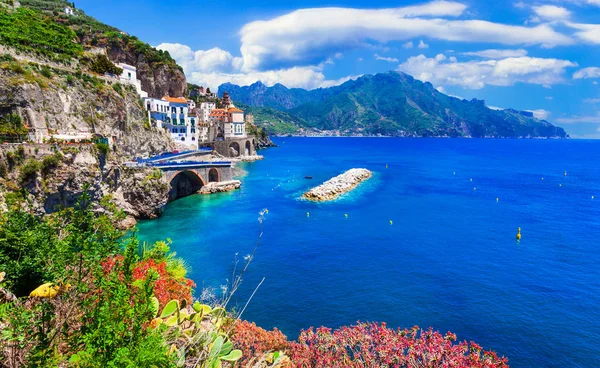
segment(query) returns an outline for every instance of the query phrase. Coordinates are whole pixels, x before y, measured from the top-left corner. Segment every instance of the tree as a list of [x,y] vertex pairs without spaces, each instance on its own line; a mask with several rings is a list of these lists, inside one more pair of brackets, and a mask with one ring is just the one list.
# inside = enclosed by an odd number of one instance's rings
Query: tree
[[108,74],[119,75],[123,73],[123,69],[118,67],[110,61],[106,55],[102,54],[96,56],[96,58],[91,65],[90,68],[93,72],[100,74],[110,73]]

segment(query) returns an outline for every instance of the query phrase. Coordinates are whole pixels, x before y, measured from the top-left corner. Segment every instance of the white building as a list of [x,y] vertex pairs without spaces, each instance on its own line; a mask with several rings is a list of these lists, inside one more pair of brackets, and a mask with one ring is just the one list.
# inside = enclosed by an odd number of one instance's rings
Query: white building
[[213,126],[218,127],[216,138],[217,139],[245,138],[247,137],[244,118],[244,112],[238,108],[232,107],[227,109],[214,109],[209,116],[209,123]]
[[161,99],[151,98],[144,98],[144,104],[149,114],[149,119],[155,122],[156,126],[165,130],[170,133],[171,137],[174,141],[191,149],[197,149],[199,140],[198,123],[198,119],[195,113],[189,110],[188,105],[188,101],[184,98],[176,98],[165,96]]
[[74,13],[73,9],[69,7],[65,7],[63,10],[65,14],[69,16],[73,16],[74,14]]
[[209,122],[209,117],[211,113],[215,108],[216,110],[216,103],[214,102],[202,102],[197,110],[197,113],[200,120],[204,122]]
[[137,71],[136,67],[123,63],[116,63],[118,67],[124,69],[120,77],[119,75],[119,80],[121,83],[135,86],[136,90],[140,96],[140,97],[144,98],[148,97],[148,93],[142,90],[141,81],[137,77]]

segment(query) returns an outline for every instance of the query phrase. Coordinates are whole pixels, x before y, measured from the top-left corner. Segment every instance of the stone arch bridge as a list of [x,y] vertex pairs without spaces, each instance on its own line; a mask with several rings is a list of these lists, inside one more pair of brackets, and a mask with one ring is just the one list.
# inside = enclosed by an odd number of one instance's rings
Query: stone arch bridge
[[231,162],[214,162],[210,163],[170,163],[155,166],[163,171],[171,187],[168,200],[171,201],[196,193],[204,186],[211,182],[216,182],[231,181],[233,176]]

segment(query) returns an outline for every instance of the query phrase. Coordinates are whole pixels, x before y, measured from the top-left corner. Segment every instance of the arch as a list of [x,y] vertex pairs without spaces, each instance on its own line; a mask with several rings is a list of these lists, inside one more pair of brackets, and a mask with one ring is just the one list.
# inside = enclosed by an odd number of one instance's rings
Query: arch
[[241,152],[240,151],[240,146],[238,142],[232,142],[229,146],[229,152],[231,157],[236,157],[240,156]]
[[250,156],[252,153],[251,145],[249,140],[247,140],[245,144],[245,154],[246,156]]
[[174,175],[170,182],[170,188],[168,198],[169,202],[197,193],[206,183],[204,179],[196,172],[192,170],[184,170],[186,171],[181,171]]
[[220,182],[220,175],[219,171],[215,168],[211,168],[209,171],[208,175],[209,177],[209,182]]

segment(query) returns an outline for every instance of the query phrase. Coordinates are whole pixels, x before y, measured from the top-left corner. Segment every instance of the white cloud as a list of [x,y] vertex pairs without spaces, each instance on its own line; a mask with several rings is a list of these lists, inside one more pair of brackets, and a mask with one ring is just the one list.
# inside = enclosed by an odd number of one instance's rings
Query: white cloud
[[578,66],[577,64],[568,60],[536,58],[528,57],[508,58],[497,60],[493,60],[458,62],[447,61],[438,55],[434,58],[428,58],[422,54],[411,58],[399,66],[399,70],[412,75],[418,79],[431,82],[435,85],[456,85],[470,89],[480,89],[486,85],[509,86],[519,82],[542,85],[548,87],[554,84],[565,82],[563,75],[566,68]]
[[529,53],[524,49],[490,49],[486,50],[472,52],[464,52],[463,55],[479,57],[489,59],[495,59],[513,57],[522,57],[527,55]]
[[596,78],[600,78],[600,68],[598,67],[588,67],[579,70],[574,73],[573,76],[574,79],[581,79]]
[[368,44],[410,40],[418,37],[457,42],[483,42],[510,45],[540,45],[546,47],[573,44],[573,39],[556,31],[549,24],[541,24],[534,27],[529,27],[495,23],[482,20],[463,20],[445,19],[441,17],[452,17],[464,15],[467,5],[450,1],[434,1],[420,5],[385,9],[360,9],[333,7],[300,9],[272,19],[248,23],[241,30],[241,53],[244,60],[243,69],[247,71],[262,70],[278,67],[296,65],[316,65],[339,51],[364,47]]
[[555,98],[552,96],[546,96],[545,99],[548,100],[552,100]]
[[429,45],[423,42],[423,40],[420,40],[420,41],[417,47],[420,49],[424,49],[429,48]]
[[396,58],[390,57],[384,57],[377,54],[374,54],[374,58],[377,60],[385,61],[387,62],[396,63],[400,61]]
[[189,46],[177,43],[163,43],[155,47],[160,50],[168,51],[170,54],[184,70],[185,74],[190,74],[194,72],[229,72],[237,70],[241,67],[242,59],[238,57],[233,57],[230,52],[218,48],[214,48],[207,50],[203,50],[193,51]]
[[411,41],[409,41],[405,43],[402,46],[403,48],[408,49],[412,49],[414,46],[413,42]]
[[533,6],[533,9],[537,16],[543,19],[552,21],[555,20],[561,20],[568,19],[571,15],[570,11],[565,8],[557,6],[551,5],[543,5],[539,6]]
[[600,113],[596,114],[598,115],[580,116],[573,116],[564,118],[560,118],[556,119],[555,118],[556,122],[564,124],[586,123],[600,123]]
[[524,110],[533,113],[534,117],[541,120],[547,120],[548,118],[551,114],[551,112],[543,109],[537,109],[533,110]]
[[590,98],[582,100],[587,103],[595,104],[600,103],[600,98]]
[[576,23],[566,22],[565,24],[570,27],[579,30],[575,34],[575,36],[584,41],[589,43],[600,44],[600,24],[590,24]]
[[[322,87],[327,87],[340,84],[348,80],[357,78],[357,76],[351,76],[334,80],[328,80],[322,71],[323,65],[315,66],[297,67],[257,72],[242,72],[241,58],[232,56],[230,52],[217,48],[193,51],[189,46],[180,44],[162,43],[155,48],[168,51],[171,55],[184,70],[188,80],[193,83],[208,86],[215,89],[221,84],[227,82],[243,85],[248,85],[260,81],[269,86],[277,83],[281,83],[289,87],[297,87],[311,89]],[[339,53],[332,56],[338,59],[344,55]],[[327,60],[322,64],[328,64]],[[329,62],[334,63],[330,58]]]
[[488,108],[492,110],[504,110],[504,108],[495,106],[487,105]]

